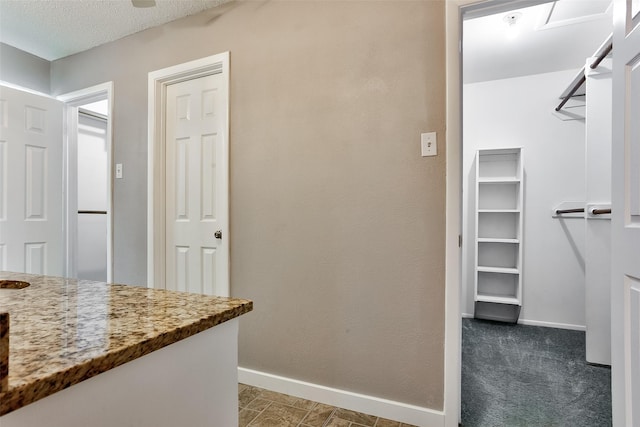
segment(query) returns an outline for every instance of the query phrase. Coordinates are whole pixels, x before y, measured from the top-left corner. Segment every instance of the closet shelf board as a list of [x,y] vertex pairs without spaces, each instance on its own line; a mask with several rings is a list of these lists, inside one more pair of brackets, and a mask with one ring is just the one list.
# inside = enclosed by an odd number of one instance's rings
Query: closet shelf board
[[481,213],[520,213],[520,209],[479,209],[478,212]]
[[519,270],[516,268],[493,267],[485,266],[478,266],[477,269],[478,272],[498,273],[507,274],[519,274]]
[[482,177],[478,178],[478,183],[516,183],[520,182],[520,179],[515,177]]
[[477,241],[479,243],[504,243],[515,244],[520,243],[520,239],[502,238],[478,238]]

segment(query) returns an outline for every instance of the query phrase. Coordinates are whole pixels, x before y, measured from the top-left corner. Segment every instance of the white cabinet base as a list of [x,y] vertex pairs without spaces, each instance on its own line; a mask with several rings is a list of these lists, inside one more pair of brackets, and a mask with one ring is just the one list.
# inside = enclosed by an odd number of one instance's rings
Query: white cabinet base
[[517,323],[521,309],[520,305],[505,303],[500,303],[476,301],[474,309],[474,317],[480,319],[497,321],[511,323]]
[[36,426],[59,427],[106,427],[119,426],[142,427],[166,427],[187,426],[191,427],[238,426],[237,362],[238,318],[224,323],[120,366],[0,417],[0,427],[31,427]]

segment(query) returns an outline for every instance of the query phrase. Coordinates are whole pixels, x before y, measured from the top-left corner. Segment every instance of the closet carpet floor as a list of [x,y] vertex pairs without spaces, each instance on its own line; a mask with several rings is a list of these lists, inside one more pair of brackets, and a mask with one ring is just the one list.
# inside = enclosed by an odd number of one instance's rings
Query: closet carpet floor
[[254,427],[416,427],[410,425],[332,406],[243,384],[239,384],[239,427],[249,426]]
[[472,319],[463,319],[462,342],[462,427],[494,426],[521,427],[602,427],[611,426],[611,371],[609,367],[590,365],[585,362],[585,333],[580,331],[510,324]]

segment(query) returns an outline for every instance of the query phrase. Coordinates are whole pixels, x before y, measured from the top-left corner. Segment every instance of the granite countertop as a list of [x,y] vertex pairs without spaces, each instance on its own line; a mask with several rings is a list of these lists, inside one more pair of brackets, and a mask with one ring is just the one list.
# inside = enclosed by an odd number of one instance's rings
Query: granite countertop
[[252,302],[248,300],[200,295],[99,282],[5,272],[0,272],[0,280],[17,280],[29,282],[30,286],[23,289],[0,289],[0,313],[8,311],[10,320],[8,385],[0,389],[0,416],[22,407],[63,389],[248,312],[252,310]]

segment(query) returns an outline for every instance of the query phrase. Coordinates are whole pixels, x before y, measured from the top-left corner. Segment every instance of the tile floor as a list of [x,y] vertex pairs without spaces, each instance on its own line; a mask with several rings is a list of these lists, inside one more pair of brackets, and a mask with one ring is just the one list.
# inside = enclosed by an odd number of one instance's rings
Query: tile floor
[[415,427],[410,425],[319,403],[239,383],[239,427]]

